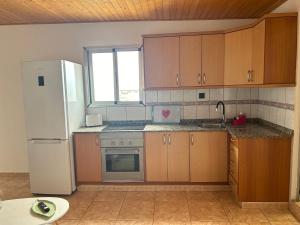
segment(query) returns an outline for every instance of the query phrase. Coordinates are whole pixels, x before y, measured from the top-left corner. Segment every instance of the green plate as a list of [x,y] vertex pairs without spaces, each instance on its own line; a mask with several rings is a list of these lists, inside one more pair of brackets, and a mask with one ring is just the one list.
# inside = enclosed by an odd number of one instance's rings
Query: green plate
[[[36,200],[33,204],[31,209],[32,209],[33,212],[39,215],[41,215],[49,218],[53,216],[55,214],[56,208],[55,204],[53,202],[46,200]],[[42,201],[50,208],[49,212],[45,213],[40,210],[38,206],[38,203]]]

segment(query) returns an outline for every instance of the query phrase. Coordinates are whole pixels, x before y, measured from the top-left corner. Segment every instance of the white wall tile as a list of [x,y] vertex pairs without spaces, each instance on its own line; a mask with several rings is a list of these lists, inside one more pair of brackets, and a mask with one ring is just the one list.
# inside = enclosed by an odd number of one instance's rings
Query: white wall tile
[[197,119],[209,119],[209,105],[198,105],[197,108]]
[[228,105],[225,105],[225,113],[226,119],[233,119],[237,114],[237,108],[236,104],[232,104]]
[[268,121],[272,123],[276,124],[277,120],[277,108],[273,107],[269,107],[269,112]]
[[170,93],[170,101],[173,102],[183,102],[183,90],[171,90]]
[[[210,97],[210,93],[209,89],[200,89],[196,90],[196,95],[197,101],[209,101]],[[205,98],[203,99],[199,99],[199,93],[204,93],[205,94]]]
[[152,106],[146,106],[146,110],[145,108],[146,112],[145,110],[146,117],[146,120],[151,120],[152,122]]
[[[210,119],[222,119],[222,118],[223,113],[221,108],[220,106],[218,111],[216,111],[216,106],[214,105],[210,105],[209,110],[210,108]],[[225,112],[226,114],[226,109]]]
[[88,107],[87,110],[87,114],[101,114],[102,116],[102,120],[104,121],[108,120],[107,119],[106,107]]
[[184,119],[184,106],[180,106],[180,116],[181,120]]
[[277,102],[281,103],[285,103],[286,101],[286,89],[284,88],[273,88],[273,92],[271,93],[275,96],[272,96],[274,101]]
[[238,104],[237,107],[237,114],[238,116],[241,112],[242,113],[246,115],[246,117],[250,117],[251,116],[250,112],[251,112],[250,108],[250,104]]
[[153,103],[157,102],[158,96],[157,91],[146,91],[145,95],[146,97],[146,103]]
[[138,106],[134,107],[126,107],[126,114],[127,120],[145,120],[146,116],[145,107],[143,106]]
[[258,100],[259,98],[259,89],[257,88],[251,88],[250,91],[250,99],[253,100]]
[[286,103],[291,104],[295,104],[295,88],[293,87],[289,87],[287,88],[286,89]]
[[271,121],[270,118],[270,106],[263,105],[263,119],[267,121]]
[[183,114],[184,119],[196,119],[197,112],[196,105],[191,105],[193,106],[184,106],[184,116]]
[[220,88],[216,89],[209,89],[210,96],[210,100],[213,101],[223,101],[224,97],[223,96],[224,90],[223,88]]
[[196,95],[196,90],[184,90],[184,102],[195,102],[197,100]]
[[290,129],[294,129],[294,111],[288,110],[286,110],[285,117],[285,127],[289,128]]
[[235,88],[224,88],[224,98],[225,102],[227,100],[236,100],[237,98],[237,89]]
[[263,119],[264,119],[264,106],[262,105],[258,105],[258,118]]
[[238,88],[237,91],[237,100],[249,100],[251,97],[250,88]]
[[281,126],[285,126],[285,115],[286,111],[285,113],[286,110],[281,108],[276,108],[277,113],[275,114],[277,115],[276,124],[280,125]]
[[259,105],[257,104],[251,104],[250,107],[250,118],[259,118],[259,110],[258,112]]
[[109,121],[113,121],[126,120],[126,108],[124,107],[107,107],[107,120]]
[[163,91],[158,91],[158,96],[157,101],[160,102],[169,102],[171,101],[171,97],[170,92],[169,90],[161,90]]

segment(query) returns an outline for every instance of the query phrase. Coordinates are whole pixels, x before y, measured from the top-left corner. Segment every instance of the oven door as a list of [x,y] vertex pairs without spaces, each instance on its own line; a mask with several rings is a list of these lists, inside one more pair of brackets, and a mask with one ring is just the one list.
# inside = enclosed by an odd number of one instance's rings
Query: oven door
[[103,181],[121,181],[125,182],[132,181],[144,181],[143,153],[143,148],[103,148],[102,155],[102,169]]

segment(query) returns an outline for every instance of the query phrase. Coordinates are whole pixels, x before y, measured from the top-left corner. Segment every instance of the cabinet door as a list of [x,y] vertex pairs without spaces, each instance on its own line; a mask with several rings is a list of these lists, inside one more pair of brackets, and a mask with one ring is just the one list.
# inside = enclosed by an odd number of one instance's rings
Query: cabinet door
[[173,87],[179,86],[179,37],[160,37],[158,38],[144,38],[144,55],[145,77],[145,87],[148,88]]
[[191,132],[190,135],[191,142],[190,149],[190,166],[191,182],[226,182],[227,180],[228,169],[227,152],[227,132]]
[[243,30],[229,33],[225,35],[225,66],[224,85],[239,85],[250,84],[250,79],[249,75],[252,67],[252,28]]
[[224,67],[225,45],[225,38],[224,34],[218,34],[214,35],[203,35],[202,38],[202,85],[205,86],[216,86],[223,85],[224,83]]
[[265,21],[263,21],[256,25],[253,29],[253,47],[252,62],[251,83],[252,84],[263,84],[264,78],[264,69],[265,45]]
[[201,39],[202,39],[201,35],[197,35],[199,36],[181,36],[180,39],[180,80],[181,86],[188,87],[196,86],[200,86],[202,81],[201,74]]
[[166,134],[159,132],[149,132],[145,134],[145,149],[146,155],[145,154],[146,162],[146,166],[145,164],[146,172],[146,181],[167,181],[167,138]]
[[168,134],[168,181],[189,181],[189,133],[187,132],[172,132]]
[[93,133],[83,133],[81,134],[75,134],[74,138],[75,140],[76,165],[76,174],[77,182],[101,182],[101,156],[100,145],[99,134]]

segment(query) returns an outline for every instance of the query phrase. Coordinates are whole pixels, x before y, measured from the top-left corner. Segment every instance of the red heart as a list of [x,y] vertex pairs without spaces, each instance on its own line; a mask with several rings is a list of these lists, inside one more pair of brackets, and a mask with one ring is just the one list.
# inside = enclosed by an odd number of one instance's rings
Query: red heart
[[164,118],[168,118],[171,112],[169,111],[171,110],[162,110],[162,114]]

